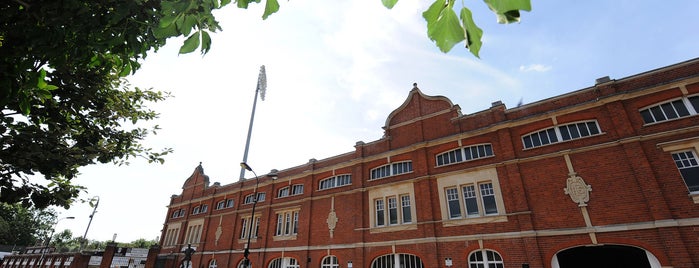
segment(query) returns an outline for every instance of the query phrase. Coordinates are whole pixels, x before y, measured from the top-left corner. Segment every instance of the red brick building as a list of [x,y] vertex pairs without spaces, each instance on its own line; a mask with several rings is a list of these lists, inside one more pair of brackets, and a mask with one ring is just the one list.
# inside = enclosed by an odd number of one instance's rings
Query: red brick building
[[[223,185],[211,183],[200,165],[184,183],[182,193],[172,196],[161,239],[160,266],[177,268],[184,256],[181,252],[189,243],[196,251],[191,258],[192,267],[240,267],[250,232],[250,259],[253,267],[371,267],[699,267],[699,80],[699,58],[618,80],[601,78],[591,87],[510,109],[496,101],[489,109],[466,115],[446,97],[425,95],[417,86],[410,91],[405,102],[387,117],[384,138],[368,143],[358,142],[354,151],[274,172],[276,179],[266,176]],[[251,221],[256,183],[259,200]]]

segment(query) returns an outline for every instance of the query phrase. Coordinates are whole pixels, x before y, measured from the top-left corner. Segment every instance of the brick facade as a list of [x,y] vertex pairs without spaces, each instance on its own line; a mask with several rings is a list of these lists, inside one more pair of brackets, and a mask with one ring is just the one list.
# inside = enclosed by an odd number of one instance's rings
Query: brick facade
[[[469,257],[486,250],[502,257],[489,262],[504,267],[566,267],[567,253],[585,257],[588,252],[614,252],[617,248],[637,250],[651,267],[698,267],[699,260],[699,191],[690,191],[673,160],[673,152],[685,151],[696,154],[699,149],[699,98],[691,98],[699,95],[699,58],[681,63],[617,80],[603,81],[591,87],[510,109],[497,101],[487,110],[465,115],[447,97],[426,95],[415,86],[409,93],[405,102],[387,117],[383,138],[369,143],[357,142],[354,151],[278,171],[276,180],[266,176],[223,185],[211,183],[200,165],[184,183],[182,193],[172,196],[162,234],[160,256],[173,266],[182,261],[181,250],[189,244],[197,250],[192,259],[192,267],[208,267],[214,259],[217,267],[239,267],[247,239],[241,236],[243,219],[250,216],[253,204],[244,204],[245,196],[252,194],[258,181],[258,191],[267,194],[256,206],[255,215],[260,217],[258,235],[250,241],[252,267],[276,267],[275,259],[282,258],[301,267],[319,267],[326,256],[336,256],[340,267],[371,267],[386,255],[397,254],[422,263],[422,267],[445,267],[449,259],[453,267],[469,267]],[[689,115],[660,122],[645,123],[640,111],[678,98],[689,107]],[[289,187],[289,196],[277,197],[283,187]],[[294,195],[295,185],[303,185],[302,194]],[[233,199],[231,207],[217,205]],[[347,174],[351,183],[337,187],[327,186],[347,183]],[[534,145],[525,147],[529,138]],[[192,214],[196,206],[201,213]],[[404,267],[421,267],[413,263]]]

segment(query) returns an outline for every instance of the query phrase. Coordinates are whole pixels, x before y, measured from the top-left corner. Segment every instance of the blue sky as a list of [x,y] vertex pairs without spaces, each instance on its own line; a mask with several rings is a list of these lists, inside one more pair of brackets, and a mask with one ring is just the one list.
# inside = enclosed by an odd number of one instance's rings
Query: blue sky
[[[116,232],[118,241],[126,242],[141,238],[154,239],[160,235],[170,195],[181,193],[182,184],[200,162],[212,182],[230,183],[237,182],[243,153],[259,66],[266,65],[268,88],[266,100],[258,103],[248,162],[258,174],[305,164],[312,158],[320,159],[352,151],[357,141],[370,142],[381,138],[386,117],[404,101],[414,81],[425,95],[445,95],[466,114],[488,109],[493,101],[502,100],[511,109],[521,100],[526,104],[592,86],[597,78],[605,76],[617,79],[699,57],[698,23],[694,20],[699,2],[687,0],[673,1],[532,1],[533,11],[523,13],[519,24],[500,25],[482,1],[464,1],[473,11],[476,22],[484,31],[483,46],[478,60],[459,44],[448,54],[441,53],[427,37],[422,13],[432,2],[416,0],[400,0],[393,10],[384,9],[379,0],[353,1],[293,0],[280,2],[282,10],[265,21],[261,20],[262,6],[253,4],[249,10],[240,10],[231,5],[216,13],[224,30],[212,35],[213,47],[204,58],[198,54],[176,55],[183,39],[171,39],[168,45],[145,60],[141,70],[128,80],[135,86],[171,92],[176,97],[151,106],[161,113],[159,134],[148,138],[144,145],[156,148],[171,147],[176,151],[168,156],[164,165],[147,164],[135,159],[129,166],[97,165],[83,168],[75,182],[89,189],[82,197],[100,196],[100,205],[88,233],[88,239],[109,240]],[[61,216],[73,216],[77,219],[61,221],[56,230],[71,229],[77,237],[85,232],[92,209],[85,204],[77,204],[67,211],[61,210]]]

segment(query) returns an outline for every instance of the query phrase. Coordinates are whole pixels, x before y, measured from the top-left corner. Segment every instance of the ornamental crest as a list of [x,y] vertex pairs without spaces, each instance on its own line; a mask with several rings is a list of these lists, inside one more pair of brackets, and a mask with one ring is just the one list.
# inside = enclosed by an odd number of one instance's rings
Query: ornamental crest
[[585,203],[589,201],[589,193],[591,190],[591,186],[586,184],[582,178],[578,176],[574,173],[570,173],[567,182],[567,186],[568,187],[564,188],[565,194],[569,195],[574,202],[578,204],[579,207],[584,207],[588,205]]
[[332,210],[330,211],[327,219],[326,220],[326,224],[327,222],[330,234],[331,239],[333,236],[334,230],[338,221],[338,219],[334,209],[330,209]]

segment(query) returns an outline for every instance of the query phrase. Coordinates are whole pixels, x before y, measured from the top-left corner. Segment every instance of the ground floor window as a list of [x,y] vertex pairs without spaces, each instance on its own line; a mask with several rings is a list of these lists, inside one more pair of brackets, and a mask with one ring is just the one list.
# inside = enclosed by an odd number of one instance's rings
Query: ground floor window
[[423,268],[424,266],[421,260],[418,256],[410,254],[388,254],[375,258],[371,265],[371,268]]
[[269,265],[268,267],[271,268],[300,268],[300,266],[297,260],[293,258],[286,257],[284,258],[277,258],[272,261]]
[[322,260],[321,264],[321,268],[339,268],[339,262],[337,257],[335,256],[327,256]]
[[477,250],[479,251],[472,252],[469,256],[469,268],[504,268],[504,264],[501,256],[497,252],[490,250]]

